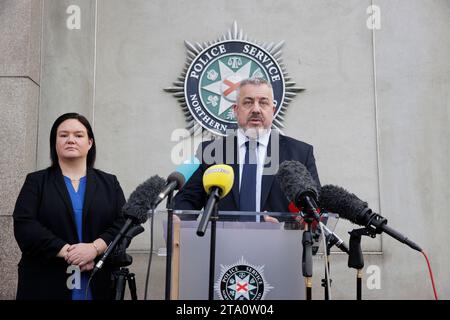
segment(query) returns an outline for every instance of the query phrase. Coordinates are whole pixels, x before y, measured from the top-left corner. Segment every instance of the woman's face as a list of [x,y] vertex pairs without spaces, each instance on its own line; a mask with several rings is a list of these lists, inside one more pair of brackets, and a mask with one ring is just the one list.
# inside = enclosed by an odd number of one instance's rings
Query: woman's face
[[86,159],[89,151],[92,145],[92,139],[89,139],[86,127],[80,122],[76,119],[68,119],[61,123],[57,129],[56,144],[56,150],[59,160],[67,160]]

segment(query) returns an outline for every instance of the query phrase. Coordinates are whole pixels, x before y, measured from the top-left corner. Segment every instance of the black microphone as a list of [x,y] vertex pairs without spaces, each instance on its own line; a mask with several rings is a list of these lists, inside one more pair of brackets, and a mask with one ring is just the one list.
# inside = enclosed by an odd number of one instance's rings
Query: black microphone
[[359,225],[364,226],[369,229],[378,234],[384,232],[401,242],[422,253],[422,249],[419,246],[397,231],[387,226],[387,219],[372,211],[368,206],[367,202],[362,201],[355,195],[340,187],[331,185],[326,185],[321,188],[320,202],[322,207],[332,212],[338,213],[341,217]]
[[110,257],[110,261],[111,265],[116,266],[127,266],[131,265],[133,260],[131,256],[126,253],[126,250],[130,244],[132,239],[139,234],[140,234],[146,230],[141,225],[132,225],[117,245],[116,248]]
[[160,202],[164,200],[169,194],[175,190],[181,189],[184,185],[190,178],[200,165],[200,161],[195,157],[192,157],[186,161],[178,166],[175,171],[170,174],[167,179],[166,184],[160,192],[156,198],[154,206],[158,206]]
[[289,201],[292,201],[298,209],[301,207],[305,209],[306,213],[312,213],[313,217],[316,221],[320,220],[319,212],[317,202],[319,192],[316,183],[307,169],[304,165],[297,161],[286,161],[282,162],[276,175],[276,177],[284,194],[285,194]]
[[91,277],[100,269],[101,269],[105,261],[114,249],[118,243],[132,225],[138,225],[146,222],[148,218],[148,212],[152,207],[154,201],[158,194],[163,188],[165,184],[165,180],[157,175],[155,175],[138,186],[131,194],[128,200],[122,208],[122,212],[125,218],[127,218],[123,226],[115,238],[109,245],[101,258],[94,267]]

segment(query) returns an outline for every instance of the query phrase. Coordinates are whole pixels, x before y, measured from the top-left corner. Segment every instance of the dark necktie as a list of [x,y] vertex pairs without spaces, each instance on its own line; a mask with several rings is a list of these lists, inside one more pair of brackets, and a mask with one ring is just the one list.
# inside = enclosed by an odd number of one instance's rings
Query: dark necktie
[[256,155],[257,141],[247,141],[245,144],[246,148],[245,159],[243,166],[241,182],[240,191],[240,211],[256,211],[256,186],[257,166]]

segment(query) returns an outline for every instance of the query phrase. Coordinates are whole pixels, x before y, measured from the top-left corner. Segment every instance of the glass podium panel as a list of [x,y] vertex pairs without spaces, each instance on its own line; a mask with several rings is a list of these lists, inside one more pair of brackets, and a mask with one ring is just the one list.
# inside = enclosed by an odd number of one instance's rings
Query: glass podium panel
[[[295,220],[296,214],[288,213],[266,213],[219,211],[219,218],[216,224],[214,299],[221,300],[243,300],[264,299],[305,300],[305,281],[302,275],[302,225]],[[174,210],[172,258],[172,298],[189,300],[194,299],[204,300],[208,299],[211,237],[211,222],[209,222],[207,231],[203,237],[199,237],[196,233],[202,211],[180,211]],[[315,232],[315,252],[322,251],[320,232]],[[327,227],[333,231],[337,220],[335,216],[327,216]],[[270,215],[272,222],[265,222],[264,215]],[[256,222],[256,216],[260,216],[262,222]],[[159,211],[159,213],[168,215],[166,211]],[[166,231],[167,222],[162,224]]]

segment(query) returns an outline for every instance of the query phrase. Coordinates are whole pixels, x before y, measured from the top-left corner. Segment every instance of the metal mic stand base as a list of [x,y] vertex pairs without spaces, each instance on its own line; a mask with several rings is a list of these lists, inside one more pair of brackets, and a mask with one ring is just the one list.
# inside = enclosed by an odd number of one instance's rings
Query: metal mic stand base
[[362,270],[364,266],[364,261],[363,254],[361,248],[361,236],[369,236],[375,239],[376,233],[370,229],[366,228],[361,228],[359,229],[355,229],[349,232],[350,236],[349,250],[348,267],[352,268],[357,269],[356,284],[357,288],[357,292],[356,299],[358,300],[362,300]]
[[313,237],[311,231],[311,222],[304,221],[308,223],[306,224],[305,229],[302,236],[303,251],[302,256],[302,273],[305,278],[306,290],[306,300],[312,300],[312,282],[313,268],[312,253]]
[[214,300],[214,289],[215,267],[215,262],[216,240],[216,222],[218,219],[218,204],[216,203],[213,210],[210,220],[211,220],[211,227],[210,250],[210,260],[209,281],[209,285],[208,300]]
[[114,300],[124,300],[125,290],[127,282],[130,291],[131,299],[133,300],[137,300],[136,284],[135,277],[135,273],[130,273],[128,268],[120,268],[120,270],[114,271],[111,276],[112,277],[114,292]]
[[[336,238],[324,235],[326,238],[326,244],[325,253],[327,257],[327,262],[328,270],[330,270],[330,266],[329,262],[330,258],[330,251],[331,247],[337,243],[337,242]],[[327,271],[325,267],[325,278],[321,279],[321,286],[324,287],[324,300],[329,300],[329,292],[330,288],[328,286],[328,282],[329,282],[331,287],[332,279],[328,279]]]
[[[165,300],[171,300],[171,288],[172,266],[172,257],[173,235],[173,192],[169,192],[167,199],[167,204],[166,206],[168,215],[167,222],[167,229],[166,262],[166,271],[165,292]],[[154,254],[151,251],[150,254]]]
[[357,272],[357,279],[356,277],[357,283],[357,300],[362,300],[362,269],[358,269]]

